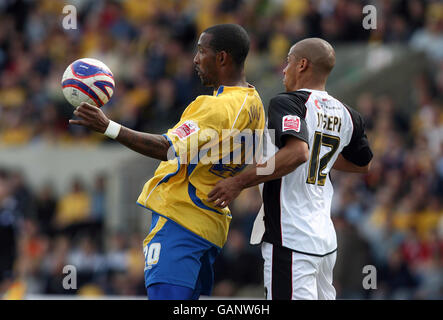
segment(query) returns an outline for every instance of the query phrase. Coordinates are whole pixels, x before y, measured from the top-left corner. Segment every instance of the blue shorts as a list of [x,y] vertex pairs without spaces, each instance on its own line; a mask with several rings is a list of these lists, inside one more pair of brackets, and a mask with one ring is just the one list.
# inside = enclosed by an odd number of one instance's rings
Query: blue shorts
[[146,288],[153,284],[160,283],[164,283],[187,287],[194,290],[194,296],[205,295],[210,295],[212,290],[214,274],[213,273],[213,264],[220,251],[219,247],[186,229],[175,222],[157,213],[153,212],[151,226],[147,239],[148,241],[144,249],[145,261],[144,275]]

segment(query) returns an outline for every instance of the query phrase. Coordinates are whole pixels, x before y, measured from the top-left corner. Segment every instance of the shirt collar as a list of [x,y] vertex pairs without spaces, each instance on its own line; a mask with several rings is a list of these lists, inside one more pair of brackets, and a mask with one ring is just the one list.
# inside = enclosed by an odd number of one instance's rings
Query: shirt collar
[[295,90],[298,91],[302,91],[315,92],[324,93],[328,94],[326,91],[318,90],[311,89],[306,88]]
[[217,96],[225,92],[237,90],[246,90],[248,91],[255,90],[255,87],[248,83],[248,87],[232,86],[226,86],[222,85],[216,90],[214,90],[213,95],[216,96]]

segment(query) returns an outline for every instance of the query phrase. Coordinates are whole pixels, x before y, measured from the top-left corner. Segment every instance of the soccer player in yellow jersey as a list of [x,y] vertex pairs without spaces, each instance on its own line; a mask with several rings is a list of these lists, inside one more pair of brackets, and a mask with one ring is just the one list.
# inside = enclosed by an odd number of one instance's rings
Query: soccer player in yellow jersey
[[195,68],[203,84],[214,88],[214,95],[200,95],[187,107],[178,123],[164,135],[158,135],[134,131],[109,120],[99,108],[83,103],[73,112],[80,120],[70,120],[71,124],[83,125],[93,130],[103,133],[139,153],[162,160],[152,179],[146,183],[136,203],[153,212],[150,231],[144,242],[145,264],[145,281],[149,299],[198,299],[201,294],[210,295],[213,282],[213,262],[226,241],[231,217],[228,207],[222,209],[207,201],[208,194],[219,180],[236,175],[246,166],[247,146],[251,144],[251,134],[253,142],[261,141],[261,134],[265,124],[263,104],[255,88],[245,81],[244,63],[249,50],[249,37],[241,26],[233,24],[223,24],[208,28],[200,35],[194,60]]

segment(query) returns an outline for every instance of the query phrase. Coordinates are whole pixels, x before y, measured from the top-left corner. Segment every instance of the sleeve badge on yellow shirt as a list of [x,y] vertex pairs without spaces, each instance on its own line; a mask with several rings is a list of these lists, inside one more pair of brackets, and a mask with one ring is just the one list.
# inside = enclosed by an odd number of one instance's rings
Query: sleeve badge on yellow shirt
[[200,129],[197,124],[197,123],[191,120],[188,120],[171,132],[174,134],[178,136],[180,140],[186,139],[186,138],[195,133]]

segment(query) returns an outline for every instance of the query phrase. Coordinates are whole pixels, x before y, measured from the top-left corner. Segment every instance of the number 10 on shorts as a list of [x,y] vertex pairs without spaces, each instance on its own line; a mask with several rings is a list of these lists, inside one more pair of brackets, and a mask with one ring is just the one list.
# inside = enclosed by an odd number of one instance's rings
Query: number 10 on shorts
[[152,266],[158,263],[161,247],[161,243],[156,242],[158,243],[153,243],[146,245],[144,249],[145,263],[145,270],[153,268],[152,267]]

